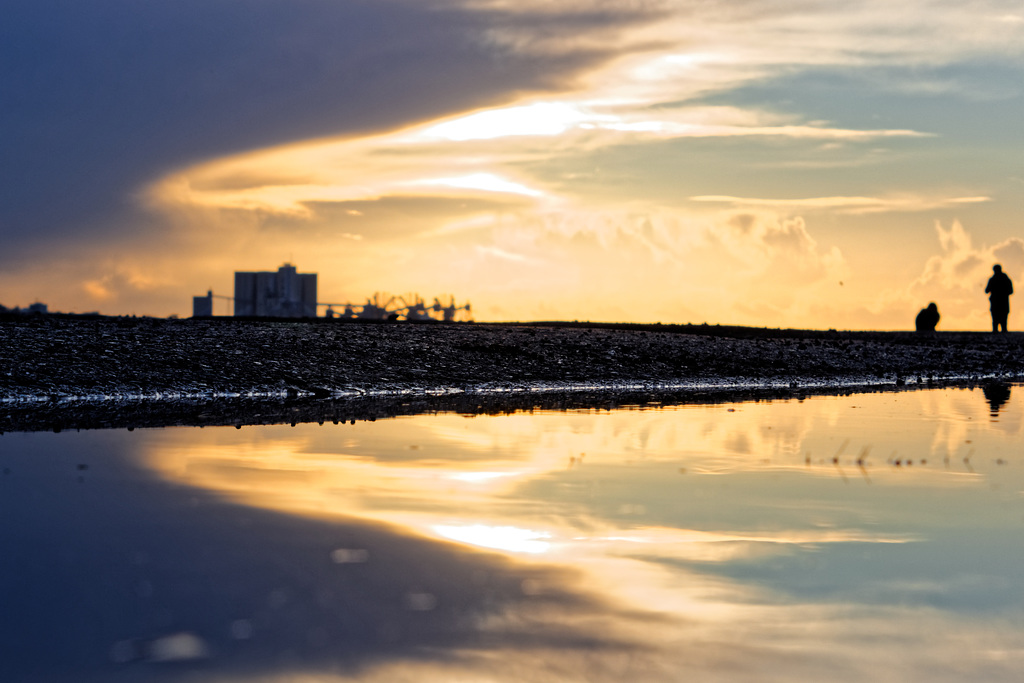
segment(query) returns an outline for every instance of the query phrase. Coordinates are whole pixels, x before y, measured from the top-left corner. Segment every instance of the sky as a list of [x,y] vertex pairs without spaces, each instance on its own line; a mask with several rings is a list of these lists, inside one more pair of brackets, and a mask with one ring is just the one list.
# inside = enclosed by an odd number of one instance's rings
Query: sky
[[[1024,10],[1017,1],[861,0],[846,2],[722,0],[237,0],[3,0],[0,46],[0,303],[11,308],[42,300],[54,311],[188,317],[195,294],[231,295],[235,270],[275,270],[286,262],[319,275],[319,301],[362,303],[377,291],[470,301],[479,321],[572,320],[723,324],[824,329],[910,329],[917,311],[934,300],[942,315],[939,330],[990,330],[985,284],[995,262],[1024,287]],[[228,302],[218,299],[214,313],[228,314]]]

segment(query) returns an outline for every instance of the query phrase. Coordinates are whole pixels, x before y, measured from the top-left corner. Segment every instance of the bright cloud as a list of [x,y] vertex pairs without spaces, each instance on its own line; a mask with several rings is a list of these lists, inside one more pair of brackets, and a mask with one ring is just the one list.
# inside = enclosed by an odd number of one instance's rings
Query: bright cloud
[[418,137],[429,140],[439,140],[460,141],[520,136],[555,136],[566,132],[573,127],[592,122],[597,118],[594,114],[585,113],[569,103],[559,102],[539,102],[531,104],[484,111],[434,125],[420,132]]
[[987,306],[983,291],[994,264],[1000,263],[1006,272],[1015,274],[1024,272],[1024,240],[1014,237],[992,245],[976,246],[970,233],[958,222],[954,222],[947,228],[936,222],[935,229],[941,251],[927,260],[921,274],[909,287],[909,294],[919,301],[927,300],[938,302],[941,312],[957,319],[970,321],[968,327],[972,329],[986,329],[989,324]]

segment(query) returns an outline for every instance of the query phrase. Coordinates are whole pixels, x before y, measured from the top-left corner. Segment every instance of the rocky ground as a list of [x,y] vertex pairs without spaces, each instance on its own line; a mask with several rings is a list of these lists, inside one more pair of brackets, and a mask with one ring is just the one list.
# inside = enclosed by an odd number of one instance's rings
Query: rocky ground
[[0,321],[0,431],[175,424],[225,424],[362,419],[425,410],[495,411],[554,404],[558,406],[690,401],[861,390],[953,382],[1014,381],[1024,379],[1024,334],[801,331],[710,326],[610,325],[580,323],[466,324],[358,323],[323,320],[295,322],[224,319],[184,320],[56,316],[11,316]]

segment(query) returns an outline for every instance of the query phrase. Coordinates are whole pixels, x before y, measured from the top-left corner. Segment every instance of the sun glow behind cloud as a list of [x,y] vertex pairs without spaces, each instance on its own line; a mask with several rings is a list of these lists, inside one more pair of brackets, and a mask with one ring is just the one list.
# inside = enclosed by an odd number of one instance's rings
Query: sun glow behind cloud
[[555,136],[565,133],[574,127],[593,123],[595,119],[609,119],[584,112],[569,102],[537,102],[531,104],[483,111],[433,125],[418,133],[416,137],[427,140],[446,140],[455,142],[524,136]]
[[446,178],[426,179],[410,182],[409,185],[414,187],[423,186],[428,187],[437,186],[488,192],[517,194],[532,197],[541,197],[544,193],[489,173],[475,173],[465,176]]

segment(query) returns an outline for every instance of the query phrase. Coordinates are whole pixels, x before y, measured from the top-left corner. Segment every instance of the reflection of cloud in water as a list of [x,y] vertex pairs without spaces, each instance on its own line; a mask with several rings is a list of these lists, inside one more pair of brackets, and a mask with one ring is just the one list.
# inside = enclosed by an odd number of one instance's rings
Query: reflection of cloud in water
[[545,553],[551,544],[545,539],[551,538],[548,532],[540,532],[508,526],[494,526],[479,524],[472,525],[437,525],[432,528],[439,536],[476,546],[514,552]]
[[[613,600],[575,589],[577,573],[567,568],[522,564],[508,558],[409,535],[391,526],[352,519],[327,522],[225,503],[219,496],[156,481],[129,465],[141,440],[122,433],[37,435],[24,439],[24,447],[4,450],[11,473],[3,480],[0,513],[8,522],[0,531],[5,554],[0,566],[0,597],[5,613],[0,631],[0,672],[5,680],[150,680],[195,673],[161,667],[161,662],[193,660],[191,666],[210,674],[196,680],[229,680],[238,675],[294,680],[295,672],[357,672],[365,667],[403,657],[418,662],[450,662],[457,652],[486,654],[495,640],[510,651],[561,650],[600,654],[635,650],[628,626],[649,616],[616,607]],[[87,470],[75,469],[82,459],[89,461]],[[88,474],[76,483],[79,470]]]
[[[120,670],[129,680],[181,674],[151,660],[169,657],[215,681],[449,681],[453,680],[708,681],[1017,680],[1023,649],[1024,589],[1015,578],[1021,558],[1019,442],[1003,428],[1020,420],[1012,400],[1000,411],[1007,423],[989,424],[986,402],[977,390],[885,395],[640,412],[517,415],[469,420],[448,414],[356,425],[30,435],[25,453],[7,455],[13,474],[0,480],[0,513],[21,523],[0,529],[0,541],[28,560],[0,565],[2,597],[19,629],[0,644],[0,665],[45,673],[77,671],[84,655],[103,673]],[[973,473],[935,456],[933,436],[939,422],[951,422],[940,447],[970,438],[977,449]],[[54,643],[79,642],[80,652],[49,653]],[[130,465],[138,459],[164,476],[160,482]],[[749,454],[729,448],[741,433]],[[894,451],[914,467],[885,462]],[[471,546],[505,549],[507,557]],[[856,474],[859,457],[871,476]],[[50,486],[22,487],[27,479]]]

